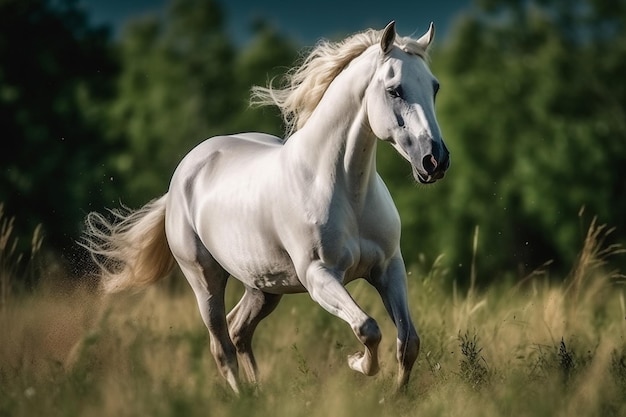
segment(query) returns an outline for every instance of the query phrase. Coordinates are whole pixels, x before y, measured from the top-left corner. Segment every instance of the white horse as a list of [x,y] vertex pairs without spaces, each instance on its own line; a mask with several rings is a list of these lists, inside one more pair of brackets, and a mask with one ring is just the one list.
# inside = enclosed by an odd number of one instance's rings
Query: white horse
[[[419,40],[397,36],[393,21],[382,31],[367,30],[337,43],[321,42],[289,78],[283,90],[257,87],[252,93],[257,102],[278,104],[287,123],[290,137],[286,141],[258,132],[215,137],[202,142],[183,159],[173,175],[168,193],[133,212],[114,211],[118,218],[113,223],[96,213],[88,215],[85,244],[100,267],[105,290],[111,292],[149,284],[168,274],[176,261],[195,293],[201,315],[210,334],[211,350],[220,371],[235,392],[240,392],[239,362],[249,382],[257,383],[257,368],[251,347],[252,335],[260,321],[274,310],[283,294],[305,292],[327,311],[348,323],[365,349],[347,358],[350,368],[369,376],[379,371],[377,348],[382,337],[377,323],[358,306],[343,285],[357,278],[365,278],[378,292],[397,329],[398,384],[405,387],[421,344],[409,313],[407,298],[407,276],[400,248],[400,217],[388,190],[376,170],[376,138],[390,143],[412,166],[413,175],[420,183],[431,183],[443,177],[450,160],[435,117],[434,101],[439,85],[426,64],[426,51],[434,36],[433,24]],[[225,312],[224,294],[228,276],[236,277],[246,287],[243,297],[227,316]]]

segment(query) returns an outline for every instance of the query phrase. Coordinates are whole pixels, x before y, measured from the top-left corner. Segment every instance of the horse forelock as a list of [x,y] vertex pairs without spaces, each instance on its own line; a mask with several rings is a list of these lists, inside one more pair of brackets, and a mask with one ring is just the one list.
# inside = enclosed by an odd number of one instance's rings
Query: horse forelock
[[[252,105],[275,105],[280,109],[285,125],[287,138],[297,131],[304,125],[319,103],[331,83],[340,72],[353,60],[370,47],[380,42],[382,31],[369,29],[337,42],[331,42],[327,40],[322,40],[305,56],[300,65],[293,68],[284,75],[281,80],[282,88],[275,88],[271,79],[267,87],[253,86],[251,101]],[[427,52],[417,41],[409,37],[396,36],[394,44],[407,53],[427,59]]]

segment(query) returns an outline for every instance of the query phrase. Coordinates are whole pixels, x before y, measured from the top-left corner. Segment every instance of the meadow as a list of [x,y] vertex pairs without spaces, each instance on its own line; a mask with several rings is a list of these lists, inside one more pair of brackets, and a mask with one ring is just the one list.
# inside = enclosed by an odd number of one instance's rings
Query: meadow
[[[422,337],[422,349],[406,391],[395,392],[395,330],[375,292],[363,281],[348,286],[356,301],[379,322],[383,333],[380,374],[370,378],[353,372],[346,365],[346,357],[360,348],[349,327],[314,304],[307,295],[286,296],[274,313],[259,326],[254,342],[261,375],[260,388],[248,387],[240,397],[234,396],[218,374],[210,352],[208,336],[199,316],[192,293],[178,274],[144,292],[103,298],[90,285],[70,284],[53,267],[42,271],[38,286],[29,291],[11,291],[12,257],[5,221],[0,242],[0,265],[2,269],[2,297],[0,307],[0,416],[288,416],[553,416],[626,416],[626,313],[625,296],[620,274],[609,269],[606,259],[622,250],[604,243],[609,229],[592,224],[570,275],[564,280],[551,279],[544,270],[514,282],[503,279],[482,290],[473,285],[476,276],[452,278],[439,260],[429,264],[424,259],[411,267],[409,286],[412,314]],[[232,306],[242,290],[233,282],[227,291]]]

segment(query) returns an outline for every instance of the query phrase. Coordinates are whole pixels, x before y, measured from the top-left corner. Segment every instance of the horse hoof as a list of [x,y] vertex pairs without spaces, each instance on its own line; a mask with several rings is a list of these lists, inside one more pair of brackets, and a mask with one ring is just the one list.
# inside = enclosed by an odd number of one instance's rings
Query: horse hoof
[[365,356],[363,352],[358,352],[348,357],[348,363],[349,367],[353,370],[361,373],[365,375],[370,376],[375,375],[379,369],[377,365],[372,363],[373,362],[366,363]]
[[363,356],[364,356],[363,352],[358,352],[356,353],[348,356],[348,363],[349,367],[355,371],[363,373],[362,364]]

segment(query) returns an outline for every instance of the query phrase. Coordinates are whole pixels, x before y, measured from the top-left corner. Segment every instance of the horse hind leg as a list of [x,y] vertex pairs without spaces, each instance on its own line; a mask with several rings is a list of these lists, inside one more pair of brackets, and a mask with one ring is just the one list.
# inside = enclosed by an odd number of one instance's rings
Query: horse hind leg
[[201,316],[209,332],[211,352],[214,358],[219,371],[226,380],[235,393],[239,394],[239,387],[238,366],[236,349],[229,335],[226,318],[224,297],[226,285],[229,275],[211,257],[209,261],[187,263],[179,261],[182,271],[191,285],[196,297]]
[[252,348],[252,340],[254,332],[260,321],[266,317],[277,307],[282,295],[266,293],[260,290],[246,286],[245,292],[241,299],[238,303],[228,315],[227,320],[231,338],[235,346],[244,372],[248,381],[252,384],[257,384],[258,369]]

